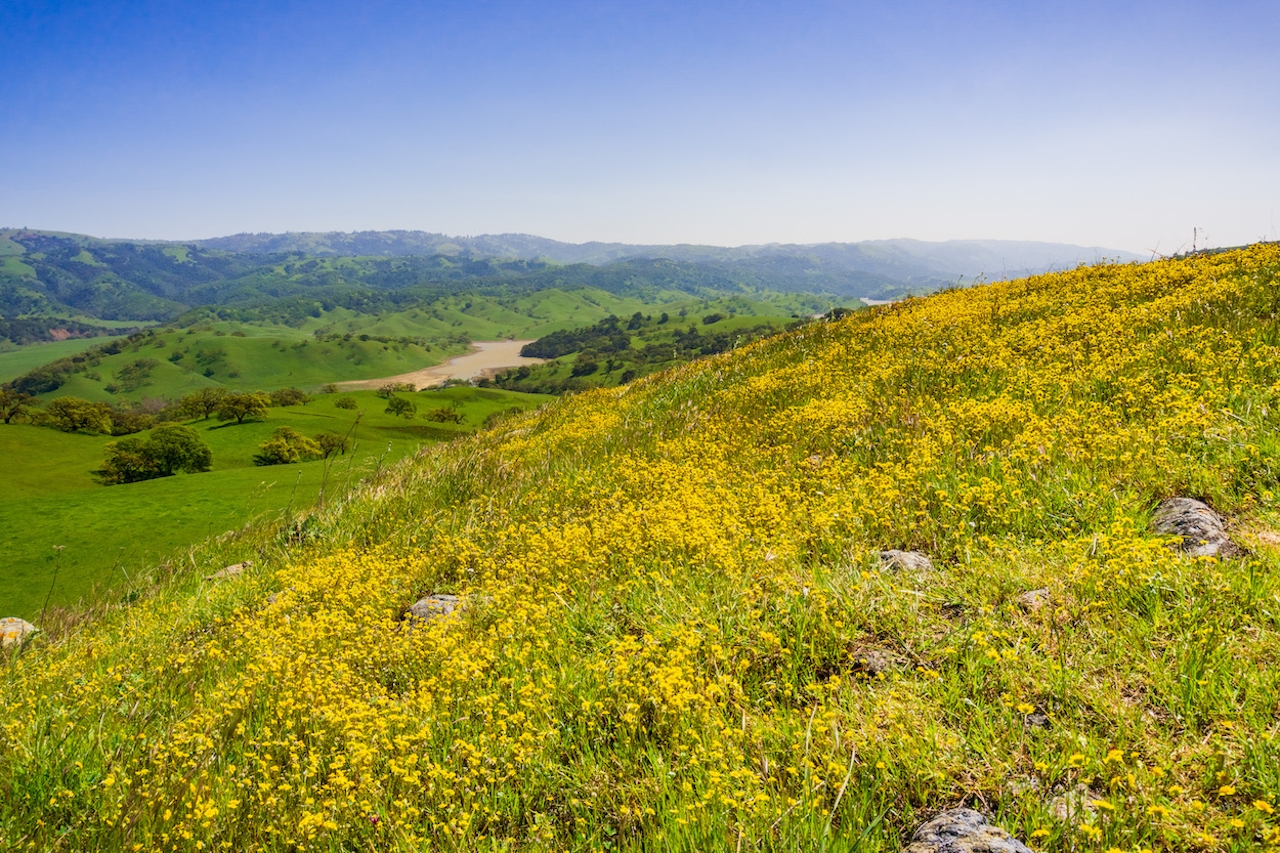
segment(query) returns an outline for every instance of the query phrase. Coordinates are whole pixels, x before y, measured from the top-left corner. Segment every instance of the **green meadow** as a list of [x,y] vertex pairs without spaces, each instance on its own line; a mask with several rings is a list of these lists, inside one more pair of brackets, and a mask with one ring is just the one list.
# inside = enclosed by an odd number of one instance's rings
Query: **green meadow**
[[[212,471],[104,487],[93,476],[112,437],[63,433],[52,429],[19,424],[0,425],[0,457],[3,461],[5,489],[0,498],[0,547],[6,555],[5,571],[0,574],[0,611],[30,619],[37,618],[46,603],[66,607],[111,596],[113,588],[125,586],[137,572],[149,571],[193,543],[271,516],[314,506],[323,485],[326,498],[337,497],[360,480],[426,446],[474,431],[493,413],[538,406],[549,397],[494,390],[456,387],[398,395],[416,404],[418,414],[412,419],[386,414],[387,400],[370,391],[318,395],[305,405],[271,408],[265,419],[238,424],[211,419],[189,421],[213,452]],[[260,445],[280,426],[289,426],[309,436],[328,431],[351,437],[352,449],[342,456],[293,465],[255,466],[252,460]],[[423,416],[438,408],[458,413],[461,423],[427,421]],[[334,404],[345,397],[356,401],[357,409],[341,409]]]
[[93,346],[104,343],[107,338],[75,338],[61,341],[31,344],[20,346],[7,344],[11,348],[0,352],[0,383],[7,382],[53,360],[83,352]]

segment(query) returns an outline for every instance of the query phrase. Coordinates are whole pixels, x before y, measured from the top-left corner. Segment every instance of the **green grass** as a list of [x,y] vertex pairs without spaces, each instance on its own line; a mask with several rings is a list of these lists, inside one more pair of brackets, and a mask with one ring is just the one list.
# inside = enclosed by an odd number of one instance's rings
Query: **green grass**
[[0,274],[14,275],[23,277],[36,278],[36,270],[28,264],[21,260],[20,256],[11,254],[0,256]]
[[622,315],[653,307],[654,303],[616,296],[603,291],[584,289],[572,291],[548,290],[512,297],[481,296],[464,294],[445,297],[431,304],[399,312],[392,312],[373,318],[363,315],[336,316],[325,328],[340,332],[353,332],[391,336],[411,335],[438,339],[461,333],[474,340],[494,340],[508,338],[535,338],[552,331],[592,322],[613,314]]
[[103,457],[103,446],[112,438],[95,435],[69,434],[50,429],[21,424],[0,425],[0,470],[3,474],[4,489],[0,501],[23,501],[38,497],[58,495],[97,487],[90,472],[99,466]]
[[0,351],[0,383],[8,382],[38,367],[56,359],[82,352],[90,347],[104,343],[108,338],[98,337],[96,338],[79,338],[53,342],[29,344]]
[[[175,400],[201,387],[216,385],[235,390],[270,390],[293,386],[315,391],[329,382],[387,377],[437,364],[467,349],[466,345],[432,346],[370,340],[317,341],[313,335],[284,326],[244,326],[233,324],[218,324],[196,332],[164,331],[126,347],[121,353],[90,359],[56,390],[39,395],[46,399],[74,396],[97,401],[139,400],[153,398]],[[132,389],[119,387],[119,370],[141,359],[155,360],[146,383]],[[13,357],[27,365],[39,355],[20,356],[21,349]],[[229,334],[229,328],[241,334]]]
[[12,240],[10,236],[13,232],[9,230],[0,230],[0,256],[19,255],[25,254],[26,250],[24,246]]
[[[5,490],[0,499],[0,551],[5,554],[5,571],[0,574],[0,612],[35,619],[52,585],[51,603],[63,607],[107,595],[136,572],[209,535],[222,534],[262,515],[313,504],[327,468],[323,461],[284,466],[257,467],[252,463],[259,446],[278,427],[289,426],[311,436],[326,430],[352,437],[353,450],[329,463],[329,496],[380,467],[402,459],[426,444],[448,440],[478,429],[489,415],[515,407],[533,407],[551,398],[502,391],[456,387],[400,395],[417,404],[418,416],[412,419],[385,414],[387,401],[371,391],[318,396],[304,406],[272,408],[265,419],[237,424],[208,419],[189,422],[214,452],[212,472],[104,487],[90,473],[102,463],[104,447],[113,437],[61,433],[52,429],[16,424],[0,427],[0,452]],[[438,408],[455,408],[464,417],[461,424],[430,422],[421,416]],[[358,402],[355,410],[337,408],[336,401],[347,396]]]
[[[266,513],[278,512],[292,501],[299,508],[315,500],[324,471],[323,463],[219,471],[33,498],[0,501],[0,546],[6,555],[6,570],[0,581],[0,611],[33,620],[38,618],[47,595],[53,605],[65,606],[107,594],[110,588],[128,583],[130,575],[152,568],[177,550],[210,536],[224,533]],[[355,472],[365,471],[367,460]]]

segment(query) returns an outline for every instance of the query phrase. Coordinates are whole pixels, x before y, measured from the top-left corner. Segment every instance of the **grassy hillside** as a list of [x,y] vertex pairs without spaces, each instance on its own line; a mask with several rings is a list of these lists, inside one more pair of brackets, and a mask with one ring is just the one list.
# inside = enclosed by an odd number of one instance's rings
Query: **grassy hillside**
[[[413,419],[386,414],[386,401],[370,391],[318,396],[304,406],[273,407],[264,420],[223,423],[213,419],[190,422],[213,453],[212,472],[104,487],[91,473],[101,467],[109,437],[62,433],[52,429],[16,424],[0,426],[0,458],[4,458],[5,489],[0,498],[0,549],[5,555],[5,571],[0,574],[0,610],[35,621],[47,601],[55,607],[74,607],[78,601],[112,597],[116,590],[130,588],[132,575],[146,572],[178,549],[240,527],[255,518],[314,505],[323,484],[329,497],[345,494],[358,480],[435,442],[449,440],[479,428],[488,416],[516,407],[533,407],[551,398],[459,387],[402,395],[417,404],[419,416]],[[351,436],[352,451],[331,461],[259,467],[253,464],[259,446],[280,426],[289,426],[309,436],[326,431]],[[438,423],[421,418],[432,409],[455,409],[462,421]],[[343,397],[355,401],[357,409],[343,409],[334,405]]]
[[829,308],[832,302],[818,297],[776,294],[704,300],[676,292],[651,293],[645,301],[591,289],[564,291],[553,289],[515,296],[448,296],[428,305],[395,311],[366,313],[336,306],[328,310],[315,306],[289,324],[264,320],[262,310],[228,309],[189,315],[181,326],[151,329],[118,340],[29,345],[11,353],[0,353],[0,380],[16,380],[20,389],[33,376],[59,375],[59,382],[41,382],[31,387],[45,400],[64,395],[109,402],[177,399],[204,386],[269,390],[293,386],[315,391],[327,383],[394,376],[437,364],[468,350],[470,341],[533,337],[639,311],[668,311],[673,318],[696,317],[719,311],[754,317],[785,317]]
[[74,355],[105,341],[101,338],[80,338],[56,342],[38,343],[22,346],[14,346],[6,351],[0,351],[0,383],[8,382],[34,369],[57,359]]
[[[1102,266],[937,295],[813,325],[619,388],[583,393],[481,436],[437,448],[344,501],[306,515],[303,537],[267,525],[210,544],[97,624],[31,644],[4,670],[0,722],[0,834],[14,850],[897,850],[919,821],[945,806],[969,802],[1040,850],[1269,850],[1279,845],[1280,535],[1276,533],[1280,412],[1280,249],[1272,245],[1140,266]],[[1171,495],[1201,496],[1230,517],[1245,557],[1191,558],[1148,529],[1155,502]],[[461,595],[462,610],[418,627],[401,620],[408,605],[429,592]],[[882,548],[919,548],[935,561],[933,571],[887,571],[876,557]],[[200,576],[248,556],[257,565],[233,581],[205,582]]]

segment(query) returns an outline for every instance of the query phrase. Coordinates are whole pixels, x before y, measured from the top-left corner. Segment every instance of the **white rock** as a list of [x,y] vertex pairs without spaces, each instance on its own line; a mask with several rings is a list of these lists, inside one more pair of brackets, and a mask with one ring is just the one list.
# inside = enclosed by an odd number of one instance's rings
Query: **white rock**
[[20,643],[29,635],[38,631],[37,627],[18,617],[6,617],[0,620],[0,645],[6,647]]

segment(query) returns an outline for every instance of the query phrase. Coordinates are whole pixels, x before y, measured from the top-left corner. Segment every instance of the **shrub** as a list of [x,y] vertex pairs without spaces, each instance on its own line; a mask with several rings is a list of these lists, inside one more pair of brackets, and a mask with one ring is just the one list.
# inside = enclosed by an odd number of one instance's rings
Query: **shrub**
[[416,390],[414,385],[410,383],[389,383],[380,387],[377,391],[378,396],[389,400],[396,392],[412,392]]
[[401,416],[408,418],[412,418],[416,412],[416,404],[406,399],[395,396],[391,397],[385,410],[386,413]]
[[112,408],[107,403],[97,403],[74,397],[68,396],[55,399],[48,404],[41,419],[55,428],[65,432],[80,432],[110,434],[112,430]]
[[259,445],[259,453],[254,456],[254,464],[261,466],[280,464],[288,464],[320,458],[325,455],[321,445],[314,439],[308,437],[290,427],[282,426],[274,431],[271,438]]
[[256,418],[265,417],[267,413],[267,408],[271,403],[270,397],[262,392],[229,394],[222,399],[216,411],[217,417],[220,421],[227,421],[234,420],[238,423],[242,423],[247,418]]
[[350,447],[350,440],[345,436],[329,431],[324,431],[315,436],[315,440],[321,450],[324,459],[335,453],[344,454]]
[[483,424],[483,428],[488,429],[492,428],[512,417],[521,414],[524,410],[519,407],[510,407],[510,408],[494,412],[485,417]]
[[463,415],[455,409],[450,407],[440,407],[428,411],[422,415],[423,419],[434,422],[441,423],[449,422],[457,424],[461,424],[465,421]]
[[269,395],[272,405],[279,407],[283,406],[304,405],[312,398],[304,392],[296,387],[290,387],[272,391]]

